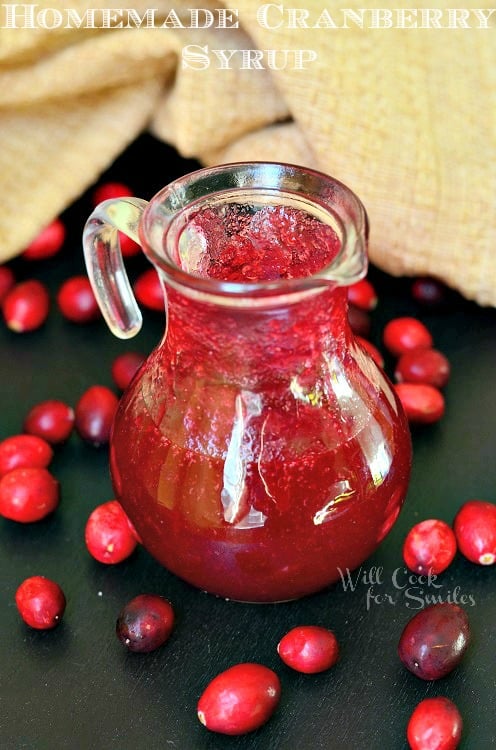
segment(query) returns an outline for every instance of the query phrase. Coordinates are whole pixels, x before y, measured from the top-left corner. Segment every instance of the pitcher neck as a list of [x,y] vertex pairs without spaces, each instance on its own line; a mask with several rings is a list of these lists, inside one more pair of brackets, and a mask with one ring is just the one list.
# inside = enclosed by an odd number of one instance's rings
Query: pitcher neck
[[[291,304],[285,303],[270,308],[236,309],[195,300],[175,289],[167,289],[167,329],[163,344],[164,356],[169,361],[174,360],[177,367],[188,369],[199,378],[215,379],[219,377],[247,388],[257,387],[268,377],[286,378],[289,370],[317,367],[323,356],[343,357],[352,337],[347,316],[347,297],[345,288],[321,289]],[[180,362],[176,357],[180,351]]]

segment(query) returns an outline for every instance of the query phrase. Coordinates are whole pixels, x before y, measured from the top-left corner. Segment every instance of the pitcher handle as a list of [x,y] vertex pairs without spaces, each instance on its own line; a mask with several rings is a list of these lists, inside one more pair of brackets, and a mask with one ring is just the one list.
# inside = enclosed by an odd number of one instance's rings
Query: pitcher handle
[[88,276],[103,316],[113,334],[122,339],[131,338],[138,333],[142,325],[142,316],[133,293],[124,265],[117,231],[123,232],[140,245],[138,230],[141,217],[148,202],[138,198],[126,197],[107,200],[97,206],[86,222],[83,233],[83,249]]

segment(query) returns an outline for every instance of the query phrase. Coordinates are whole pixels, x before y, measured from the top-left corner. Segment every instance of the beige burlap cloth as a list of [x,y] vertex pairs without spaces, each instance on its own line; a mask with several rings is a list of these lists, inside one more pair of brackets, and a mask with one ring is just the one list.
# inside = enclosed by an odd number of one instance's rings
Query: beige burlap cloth
[[[460,3],[443,0],[436,5],[441,17],[422,16],[420,3],[410,18],[394,14],[395,2],[379,4],[393,13],[390,26],[373,19],[376,6],[366,0],[359,3],[364,25],[345,20],[337,5],[310,0],[286,5],[274,3],[264,18],[255,14],[266,4],[252,0],[152,3],[135,0],[110,6],[100,2],[53,0],[11,10],[4,3],[0,12],[0,261],[17,255],[37,232],[97,179],[99,175],[138,134],[146,129],[206,165],[230,161],[265,159],[305,164],[328,172],[348,184],[363,199],[371,220],[371,260],[394,275],[433,274],[481,305],[496,305],[496,157],[496,12],[483,29],[475,14],[453,16],[452,9]],[[211,10],[217,25],[222,6],[237,10],[239,28],[173,28],[177,16],[186,27],[191,23],[190,9]],[[214,50],[291,50],[271,60],[279,70],[270,68],[269,54],[264,51],[260,69],[241,69],[241,52],[223,70]],[[114,28],[106,28],[102,15],[94,15],[96,28],[88,28],[88,8],[115,8]],[[153,28],[129,19],[124,9],[133,9],[138,20],[153,7]],[[318,58],[299,71],[298,50],[312,50]],[[204,47],[201,60],[184,57],[189,44]],[[289,9],[297,7],[307,12],[297,29]],[[329,28],[313,28],[326,8],[329,12]]]

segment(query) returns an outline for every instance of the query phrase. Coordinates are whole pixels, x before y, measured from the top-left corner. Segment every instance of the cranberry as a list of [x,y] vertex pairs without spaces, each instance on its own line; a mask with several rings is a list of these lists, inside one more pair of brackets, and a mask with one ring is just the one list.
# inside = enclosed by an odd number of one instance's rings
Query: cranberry
[[100,318],[100,310],[89,280],[86,276],[75,276],[66,280],[61,286],[57,295],[57,304],[63,316],[72,322],[79,323],[86,323]]
[[443,415],[445,410],[445,402],[442,394],[439,390],[432,386],[427,384],[413,383],[399,383],[394,386],[396,392],[401,402],[409,422],[419,424],[430,424],[439,421]]
[[69,406],[63,402],[58,400],[48,400],[39,403],[31,408],[24,421],[23,429],[27,434],[39,436],[51,444],[58,444],[64,442],[71,434],[74,424],[75,417],[74,410]]
[[46,468],[50,463],[53,457],[53,451],[50,445],[43,439],[37,436],[27,435],[22,434],[9,437],[0,442],[0,477],[16,468]]
[[136,280],[133,287],[136,298],[142,305],[152,310],[160,311],[164,311],[164,294],[158,274],[153,267],[142,273]]
[[4,318],[7,325],[11,330],[20,333],[34,330],[40,327],[46,320],[48,316],[50,303],[48,291],[42,283],[36,280],[28,280],[15,285],[6,296],[3,302],[2,307]]
[[434,697],[425,699],[419,703],[411,715],[407,728],[407,738],[411,750],[456,750],[461,739],[463,725],[461,716],[455,704],[446,697]]
[[52,629],[61,621],[66,605],[66,601],[63,591],[58,583],[43,576],[33,576],[24,580],[17,589],[15,596],[16,605],[21,616],[25,623],[34,629]]
[[23,523],[27,523],[39,521],[54,511],[59,504],[59,483],[46,468],[28,468],[16,468],[5,475],[0,479],[0,515],[11,520]]
[[143,594],[134,598],[125,605],[118,617],[116,625],[116,634],[120,641],[132,652],[149,653],[162,645],[169,639],[174,623],[174,612],[170,603],[161,596],[149,594]]
[[384,368],[384,360],[381,353],[376,346],[366,339],[360,336],[355,335],[355,338],[360,344],[368,353],[372,358],[379,368]]
[[111,371],[112,377],[117,387],[121,390],[125,390],[128,386],[137,371],[145,360],[145,356],[137,352],[126,352],[116,357],[112,364]]
[[367,312],[353,305],[349,305],[348,312],[348,318],[350,326],[354,334],[364,338],[366,338],[370,335],[371,325],[370,317]]
[[197,712],[200,722],[210,730],[227,735],[240,735],[254,730],[265,724],[275,711],[279,702],[281,690],[279,678],[271,669],[256,663],[240,663],[219,674],[209,683],[198,702]]
[[485,501],[477,500],[471,500],[462,505],[454,520],[454,531],[460,551],[469,561],[483,565],[493,565],[496,561],[496,505]]
[[4,265],[0,265],[0,305],[2,303],[8,293],[13,287],[15,284],[15,277],[13,271],[9,267]]
[[121,251],[123,257],[129,257],[137,255],[141,252],[141,246],[124,233],[122,232],[118,232],[119,239],[119,243]]
[[38,235],[27,247],[22,254],[22,258],[28,260],[37,260],[49,258],[57,254],[62,247],[65,240],[66,234],[65,226],[61,220],[57,218],[42,230]]
[[81,397],[75,407],[75,427],[79,435],[86,441],[96,446],[107,444],[110,438],[110,434],[114,417],[119,401],[116,395],[109,388],[99,385],[95,385],[86,390]]
[[122,197],[129,197],[133,196],[133,191],[124,183],[113,181],[100,184],[93,192],[92,199],[93,206],[96,206],[103,201],[111,199],[116,199]]
[[434,349],[418,349],[406,353],[401,356],[396,365],[395,374],[395,379],[399,382],[406,382],[428,384],[438,388],[443,388],[448,382],[450,375],[450,365],[448,359],[440,352]]
[[433,339],[431,334],[424,324],[412,317],[400,317],[392,320],[387,323],[383,332],[383,338],[384,344],[391,354],[398,357],[408,351],[419,349],[431,348],[433,344]]
[[374,287],[368,279],[363,279],[347,287],[348,299],[350,303],[359,308],[366,311],[372,311],[377,306],[378,298]]
[[400,638],[398,649],[399,656],[404,666],[421,679],[428,680],[435,680],[443,677],[450,673],[460,662],[467,648],[470,638],[470,631],[468,617],[465,611],[457,605],[447,602],[430,605],[417,613],[406,625]]
[[406,536],[403,548],[403,559],[410,570],[418,574],[426,574],[431,573],[436,575],[441,573],[448,568],[455,556],[457,548],[455,535],[451,527],[442,520],[430,519],[421,522],[412,527]]
[[327,670],[337,662],[339,655],[339,646],[336,637],[332,631],[326,628],[318,626],[297,626],[289,631],[280,641],[277,648],[279,656],[286,665],[300,672],[308,674],[318,673]]
[[413,298],[419,303],[425,306],[432,307],[442,306],[445,302],[447,297],[447,290],[445,285],[436,279],[428,277],[420,277],[414,281],[411,287],[411,293]]
[[108,564],[117,564],[130,556],[137,546],[138,538],[133,526],[119,502],[115,500],[111,500],[96,507],[89,516],[85,529],[85,541],[88,551],[97,561]]

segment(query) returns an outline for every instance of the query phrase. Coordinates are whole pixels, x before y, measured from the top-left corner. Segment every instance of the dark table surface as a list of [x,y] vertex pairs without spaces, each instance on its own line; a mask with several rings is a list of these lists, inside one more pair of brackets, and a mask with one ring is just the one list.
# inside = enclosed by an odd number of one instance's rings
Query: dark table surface
[[[190,587],[159,566],[141,546],[127,561],[115,566],[100,565],[87,553],[83,537],[86,520],[93,507],[112,498],[107,449],[88,446],[75,434],[56,453],[51,469],[61,483],[62,501],[55,514],[41,522],[25,525],[0,519],[0,746],[3,750],[75,748],[133,750],[281,749],[390,750],[406,749],[405,728],[414,706],[426,696],[446,695],[456,702],[464,719],[463,749],[482,750],[496,746],[496,569],[476,566],[459,556],[440,578],[440,589],[411,582],[408,590],[395,587],[395,570],[404,583],[401,550],[406,530],[423,518],[438,517],[450,522],[461,504],[472,497],[496,502],[496,469],[495,434],[496,310],[482,309],[455,296],[448,308],[436,311],[420,307],[411,297],[409,280],[395,280],[371,268],[381,299],[372,317],[372,340],[379,344],[384,322],[399,315],[416,315],[430,327],[437,347],[451,360],[452,376],[446,390],[446,415],[439,423],[413,431],[414,462],[411,483],[405,507],[391,533],[361,571],[369,576],[376,566],[381,574],[379,583],[362,580],[352,592],[338,583],[332,589],[297,602],[275,605],[246,605],[223,601]],[[128,350],[151,351],[163,333],[164,315],[145,311],[144,328],[135,340],[124,342],[113,337],[102,321],[80,327],[65,320],[54,305],[44,328],[29,334],[14,334],[0,323],[0,439],[21,431],[26,410],[39,401],[55,397],[74,405],[83,391],[95,382],[113,387],[109,368],[116,355]],[[240,661],[258,661],[276,670],[282,680],[282,700],[274,717],[256,733],[234,738],[210,733],[196,720],[196,702],[209,680],[222,670]],[[407,672],[397,658],[397,642],[405,624],[433,595],[451,601],[466,596],[474,640],[457,670],[438,682],[424,682]],[[115,620],[123,604],[143,591],[163,594],[173,603],[178,618],[174,633],[167,645],[148,655],[129,654],[115,637]],[[101,179],[125,180],[140,197],[149,198],[168,181],[199,166],[148,136],[141,136]],[[331,671],[315,676],[303,676],[282,665],[276,652],[277,641],[291,626],[304,623],[330,626],[341,643],[341,659]],[[90,191],[63,215],[69,233],[63,251],[54,259],[36,262],[14,261],[11,265],[19,279],[33,277],[48,283],[53,301],[58,287],[67,276],[84,272],[80,238],[83,224],[91,210]],[[63,622],[53,631],[32,631],[22,622],[14,604],[14,592],[23,579],[37,573],[53,578],[64,588],[68,603]],[[127,262],[131,279],[148,266],[144,257]],[[367,607],[367,591],[381,596]]]

